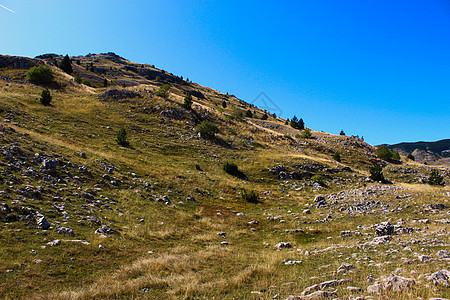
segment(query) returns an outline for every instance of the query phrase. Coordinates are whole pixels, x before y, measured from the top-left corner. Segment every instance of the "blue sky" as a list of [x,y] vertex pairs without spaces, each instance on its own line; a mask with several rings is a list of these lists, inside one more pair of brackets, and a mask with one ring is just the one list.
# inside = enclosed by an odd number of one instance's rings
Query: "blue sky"
[[112,51],[134,62],[148,63],[222,92],[228,92],[250,103],[264,91],[283,112],[282,117],[291,118],[294,114],[302,118],[309,128],[337,134],[342,129],[349,135],[363,136],[367,142],[374,144],[424,140],[431,141],[450,137],[450,0],[387,0],[241,1],[190,1],[172,0],[156,1],[110,0],[106,1],[32,0],[13,1],[0,0],[0,4],[14,11],[14,13],[0,7],[0,54],[34,56],[45,53],[80,55]]

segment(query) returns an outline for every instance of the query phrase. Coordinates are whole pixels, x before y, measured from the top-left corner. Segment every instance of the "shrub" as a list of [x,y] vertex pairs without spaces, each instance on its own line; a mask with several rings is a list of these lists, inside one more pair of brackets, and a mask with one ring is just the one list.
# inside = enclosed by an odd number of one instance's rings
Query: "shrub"
[[340,134],[341,136],[345,136],[345,132],[342,130],[341,129]]
[[415,157],[411,154],[413,153],[409,153],[407,157],[409,159],[413,161],[415,161]]
[[82,81],[82,85],[83,84],[87,86],[92,87],[92,84],[90,83],[91,82],[86,79],[83,79]]
[[106,78],[105,78],[103,82],[103,87],[107,87],[108,86],[108,82]]
[[42,65],[33,67],[27,72],[26,79],[28,81],[35,84],[49,84],[53,82],[54,76],[53,78],[53,73],[50,67],[45,65]]
[[337,150],[333,155],[333,159],[338,162],[341,162],[341,156],[339,152]]
[[216,134],[219,132],[217,125],[208,121],[203,121],[194,128],[196,132],[198,132],[202,138],[214,139]]
[[442,185],[442,187],[445,183],[443,181],[443,176],[441,176],[437,170],[433,170],[430,177],[428,181],[428,184],[433,185]]
[[253,116],[253,114],[250,109],[246,111],[245,116],[249,118],[252,118]]
[[123,128],[121,129],[120,129],[117,135],[116,142],[121,146],[125,147],[129,146],[129,142],[127,140],[127,134],[125,129]]
[[203,171],[202,170],[199,164],[195,164],[195,169],[199,171]]
[[168,92],[170,88],[171,87],[167,84],[163,84],[165,85],[160,86],[156,92],[156,95],[163,98],[167,98],[169,94]]
[[76,74],[75,77],[75,82],[79,84],[82,83],[82,79],[80,75],[78,74]]
[[222,107],[225,108],[227,107],[227,105],[226,101],[223,101],[222,103]]
[[45,89],[41,92],[40,103],[44,105],[49,105],[52,99],[52,97],[49,90],[47,89]]
[[311,178],[312,181],[317,183],[321,185],[322,186],[326,186],[325,182],[322,176],[318,174],[314,175]]
[[312,134],[310,129],[307,128],[303,130],[301,134],[301,137],[307,139],[308,139],[312,138]]
[[59,65],[59,68],[63,70],[66,73],[70,75],[71,73],[72,75],[73,69],[71,63],[71,61],[68,55],[66,55],[62,60]]
[[391,154],[391,159],[396,160],[401,160],[401,158],[399,152],[396,151],[392,149],[390,150]]
[[258,203],[259,201],[259,197],[257,193],[253,190],[251,190],[248,194],[247,192],[244,188],[241,194],[242,199],[248,202],[253,203]]
[[188,92],[184,99],[183,107],[188,110],[191,110],[193,101],[192,102],[192,97],[190,93]]
[[239,178],[243,179],[245,178],[245,174],[239,170],[237,165],[235,163],[231,162],[225,162],[222,167],[225,172],[233,176],[239,177]]
[[375,163],[370,169],[370,179],[377,182],[385,182],[386,180],[384,177],[382,170],[383,169],[382,165]]
[[266,112],[261,118],[261,120],[267,120],[268,118],[268,116]]
[[288,134],[283,135],[284,138],[292,141],[296,141],[292,138],[292,136]]
[[227,173],[231,175],[235,175],[238,174],[239,170],[238,171],[238,166],[234,163],[225,162],[223,165],[223,170]]
[[376,152],[377,157],[383,160],[387,161],[391,159],[392,155],[392,154],[390,150],[387,146],[383,145],[381,145],[377,147]]

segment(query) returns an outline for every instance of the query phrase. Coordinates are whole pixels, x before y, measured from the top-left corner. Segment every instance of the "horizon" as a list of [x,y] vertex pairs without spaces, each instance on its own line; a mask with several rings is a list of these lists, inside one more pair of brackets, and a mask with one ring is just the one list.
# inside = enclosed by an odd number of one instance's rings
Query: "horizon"
[[[450,86],[450,50],[450,3],[444,0],[429,1],[411,6],[409,2],[372,1],[361,3],[357,1],[301,3],[287,1],[285,6],[268,2],[239,2],[215,3],[198,1],[182,2],[163,1],[131,2],[124,7],[120,1],[79,2],[75,8],[72,2],[57,3],[47,0],[37,3],[27,0],[20,3],[2,0],[1,5],[7,9],[0,10],[0,25],[10,29],[0,37],[3,47],[2,54],[34,57],[48,52],[73,56],[97,53],[113,52],[132,62],[150,64],[224,93],[230,93],[250,104],[263,91],[283,113],[277,116],[287,119],[295,115],[305,121],[306,126],[314,130],[337,134],[342,130],[348,135],[362,136],[371,145],[440,140],[448,138]],[[72,20],[74,9],[85,16],[80,24]]]

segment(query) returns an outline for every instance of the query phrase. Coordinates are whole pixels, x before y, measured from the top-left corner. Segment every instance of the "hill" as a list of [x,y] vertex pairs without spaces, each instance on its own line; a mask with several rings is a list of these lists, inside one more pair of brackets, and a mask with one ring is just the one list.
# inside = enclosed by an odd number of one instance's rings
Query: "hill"
[[410,153],[415,157],[417,161],[431,163],[435,163],[450,166],[450,139],[444,139],[439,141],[433,142],[419,142],[401,143],[390,145],[388,147],[397,151],[406,156]]
[[[375,148],[358,138],[291,128],[289,122],[233,96],[197,84],[151,65],[133,63],[113,53],[71,57],[73,72],[70,76],[57,67],[63,59],[61,55],[48,54],[33,58],[0,55],[0,294],[2,298],[49,299],[284,299],[292,295],[304,295],[293,299],[311,299],[322,296],[339,297],[343,299],[382,295],[396,299],[449,297],[447,270],[449,257],[448,212],[450,195],[448,170],[411,161],[403,157],[401,161],[384,161],[375,156]],[[55,80],[44,85],[29,83],[27,73],[35,66],[48,66]],[[369,177],[373,164],[382,165],[384,175],[391,183],[373,182]],[[436,171],[446,186],[424,185]],[[48,89],[52,97],[50,105],[42,105],[39,100],[44,89]],[[117,143],[119,132],[126,133],[126,143]]]

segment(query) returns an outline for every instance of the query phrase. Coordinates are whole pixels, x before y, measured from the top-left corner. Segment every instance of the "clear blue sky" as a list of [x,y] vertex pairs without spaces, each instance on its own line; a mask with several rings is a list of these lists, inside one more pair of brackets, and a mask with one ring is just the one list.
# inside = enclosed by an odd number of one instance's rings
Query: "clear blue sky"
[[426,140],[431,141],[450,137],[450,0],[356,0],[242,1],[121,0],[75,1],[63,0],[0,0],[0,4],[16,12],[0,7],[0,54],[31,56],[47,53],[77,55],[112,51],[134,62],[148,63],[222,92],[229,92],[250,103],[262,90],[283,110],[283,118],[302,117],[309,128],[337,134],[342,129],[349,135],[363,136],[371,144]]

